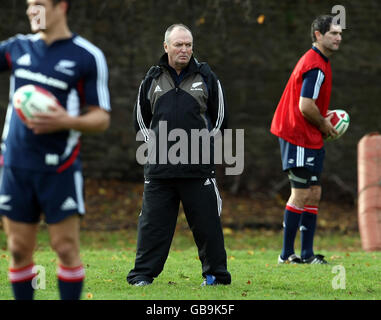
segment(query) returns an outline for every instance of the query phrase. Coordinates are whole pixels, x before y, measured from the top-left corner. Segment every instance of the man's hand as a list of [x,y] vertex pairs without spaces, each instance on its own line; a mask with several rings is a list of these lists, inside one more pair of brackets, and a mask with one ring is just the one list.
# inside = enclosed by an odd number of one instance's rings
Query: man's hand
[[329,136],[334,136],[339,133],[335,130],[330,121],[333,116],[333,114],[325,118],[321,114],[313,99],[301,97],[299,104],[299,108],[302,114],[309,122],[317,127],[321,131],[324,138],[326,138]]
[[36,134],[46,134],[68,129],[70,128],[70,124],[73,118],[67,112],[62,106],[49,106],[49,112],[43,113],[35,113],[33,119],[27,119],[26,122],[27,127],[32,130]]
[[330,136],[335,137],[338,133],[333,126],[330,121],[334,114],[331,114],[327,116],[322,123],[322,124],[319,128],[319,129],[322,133],[324,138],[328,138]]

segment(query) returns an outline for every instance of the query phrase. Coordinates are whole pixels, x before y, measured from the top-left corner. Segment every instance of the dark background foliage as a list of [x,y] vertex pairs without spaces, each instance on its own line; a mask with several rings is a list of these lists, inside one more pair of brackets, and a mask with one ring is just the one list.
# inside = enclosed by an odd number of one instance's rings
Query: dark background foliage
[[[245,129],[245,169],[242,175],[234,177],[224,176],[223,169],[219,170],[220,186],[231,193],[250,196],[254,194],[266,196],[288,193],[288,182],[281,170],[278,142],[269,132],[272,116],[290,74],[298,59],[311,46],[310,25],[317,14],[330,13],[333,6],[339,4],[346,8],[346,26],[340,51],[331,58],[333,73],[333,91],[330,108],[342,108],[348,111],[351,117],[351,127],[342,139],[326,144],[327,156],[323,180],[326,199],[342,199],[354,203],[357,190],[357,143],[367,133],[381,130],[380,92],[379,78],[381,71],[381,23],[381,3],[375,0],[353,1],[339,1],[298,0],[294,1],[256,0],[139,0],[74,0],[70,18],[71,29],[91,41],[103,50],[108,61],[110,76],[110,88],[113,111],[111,128],[104,134],[83,136],[83,156],[85,176],[90,178],[113,179],[128,181],[142,181],[142,168],[136,163],[135,154],[138,145],[132,125],[132,111],[139,83],[150,66],[156,63],[162,52],[162,44],[165,30],[169,25],[179,22],[187,24],[194,33],[195,56],[201,61],[207,61],[219,77],[225,89],[229,108],[229,122],[231,129]],[[25,0],[2,0],[0,4],[0,39],[5,39],[17,33],[29,33],[29,26],[25,14]],[[0,98],[1,116],[0,123],[4,119],[8,96],[8,78],[4,73],[0,78]]]

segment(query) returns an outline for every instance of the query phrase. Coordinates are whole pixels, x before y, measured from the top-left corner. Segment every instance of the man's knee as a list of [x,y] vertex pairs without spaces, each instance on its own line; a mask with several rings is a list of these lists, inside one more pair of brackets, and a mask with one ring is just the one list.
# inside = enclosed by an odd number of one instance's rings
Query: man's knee
[[311,186],[310,189],[309,195],[307,200],[306,200],[308,205],[311,205],[318,206],[320,202],[321,198],[322,190],[320,185],[318,186]]
[[289,201],[294,205],[300,208],[304,208],[304,205],[309,205],[318,206],[321,196],[320,175],[313,175],[307,168],[303,167],[296,167],[288,170],[288,174],[292,189],[292,193]]
[[77,264],[75,263],[79,258],[79,247],[77,243],[73,238],[67,237],[63,237],[61,238],[55,239],[51,244],[52,248],[57,254],[60,260],[63,264],[67,266],[71,266],[73,264]]
[[17,266],[30,263],[32,258],[35,245],[34,246],[34,241],[29,241],[26,239],[18,236],[14,236],[10,235],[8,238],[8,249],[10,253],[13,260],[14,265]]
[[306,204],[309,198],[310,190],[308,189],[306,189],[292,188],[292,190],[290,198],[288,202],[288,203],[293,205],[297,207],[302,209]]

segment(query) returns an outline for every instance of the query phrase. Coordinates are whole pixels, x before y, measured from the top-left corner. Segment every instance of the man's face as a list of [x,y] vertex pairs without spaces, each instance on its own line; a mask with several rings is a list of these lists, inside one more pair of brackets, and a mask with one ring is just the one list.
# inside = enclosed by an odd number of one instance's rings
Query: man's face
[[320,37],[317,37],[317,41],[326,49],[332,52],[338,51],[342,38],[342,29],[340,25],[331,24],[330,30],[323,35],[320,34],[322,33],[318,33]]
[[27,9],[26,13],[29,19],[31,27],[32,32],[36,32],[49,30],[55,23],[59,22],[62,18],[64,12],[62,6],[63,2],[59,3],[54,7],[52,0],[27,0]]
[[175,28],[171,33],[169,37],[168,43],[164,43],[164,47],[165,51],[168,55],[169,65],[177,69],[181,69],[185,68],[188,64],[191,58],[193,51],[193,39],[191,33],[187,30],[180,28]]

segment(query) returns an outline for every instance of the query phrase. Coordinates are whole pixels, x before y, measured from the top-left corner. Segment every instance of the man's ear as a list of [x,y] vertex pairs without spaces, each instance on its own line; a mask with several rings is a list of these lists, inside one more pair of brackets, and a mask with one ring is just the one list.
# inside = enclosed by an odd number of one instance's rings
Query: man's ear
[[322,35],[323,36],[320,31],[316,30],[317,31],[314,31],[315,36],[317,40],[321,39]]
[[61,6],[60,7],[60,10],[66,14],[67,14],[69,6],[68,2],[64,1],[60,1],[57,5]]
[[163,46],[166,53],[168,53],[168,46],[166,42],[164,40]]

